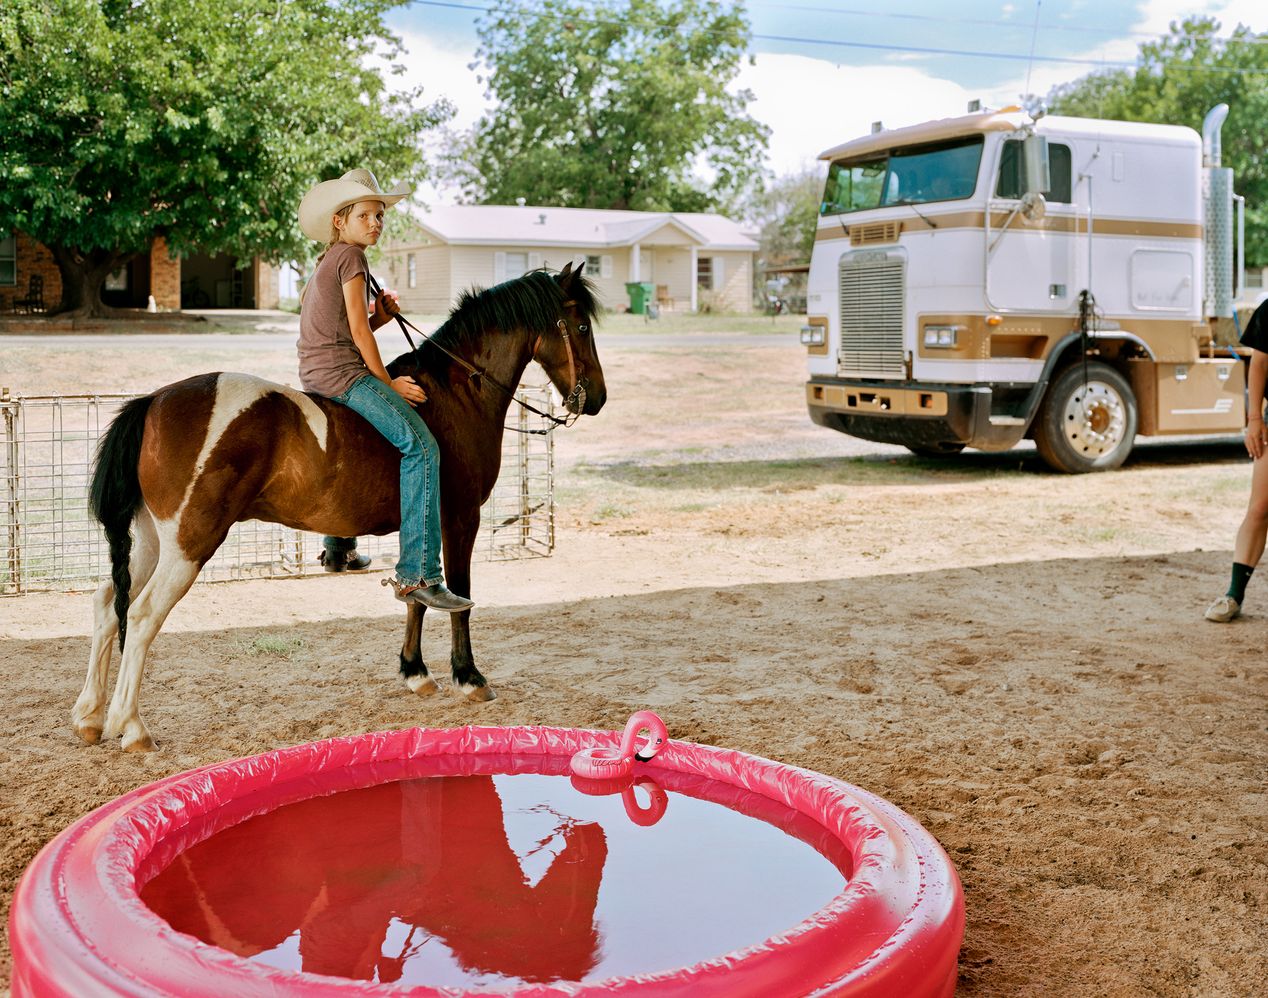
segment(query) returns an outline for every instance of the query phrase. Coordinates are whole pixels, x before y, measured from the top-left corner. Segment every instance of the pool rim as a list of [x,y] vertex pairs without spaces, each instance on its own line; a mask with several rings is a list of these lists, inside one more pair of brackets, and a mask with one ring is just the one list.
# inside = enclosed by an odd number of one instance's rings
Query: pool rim
[[673,970],[588,982],[557,982],[498,991],[382,984],[272,969],[176,931],[140,901],[135,875],[150,855],[188,823],[245,794],[346,767],[398,761],[432,753],[471,755],[504,754],[570,758],[579,748],[617,743],[620,733],[537,726],[465,728],[415,728],[335,738],[200,767],[133,790],[76,821],[45,846],[21,878],[10,915],[14,996],[100,992],[120,994],[221,993],[231,984],[235,994],[451,996],[502,993],[526,996],[645,994],[774,994],[854,995],[892,993],[951,995],[964,923],[962,890],[953,866],[937,842],[915,820],[884,799],[838,779],[734,750],[671,740],[662,753],[638,771],[654,776],[658,769],[698,775],[766,796],[818,821],[851,849],[854,873],[838,895],[790,929],[757,944]]

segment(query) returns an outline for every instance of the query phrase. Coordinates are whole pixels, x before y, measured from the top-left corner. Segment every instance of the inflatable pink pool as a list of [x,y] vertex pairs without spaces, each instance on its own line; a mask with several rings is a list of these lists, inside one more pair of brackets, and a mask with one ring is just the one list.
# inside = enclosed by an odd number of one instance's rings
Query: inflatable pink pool
[[914,820],[886,801],[838,780],[742,753],[674,741],[625,779],[598,783],[568,776],[571,756],[594,745],[616,746],[620,734],[540,727],[469,728],[379,733],[307,744],[176,775],[125,795],[68,827],[41,851],[19,882],[10,919],[14,995],[359,996],[511,993],[522,996],[646,995],[683,996],[952,995],[964,922],[961,885],[944,851]]

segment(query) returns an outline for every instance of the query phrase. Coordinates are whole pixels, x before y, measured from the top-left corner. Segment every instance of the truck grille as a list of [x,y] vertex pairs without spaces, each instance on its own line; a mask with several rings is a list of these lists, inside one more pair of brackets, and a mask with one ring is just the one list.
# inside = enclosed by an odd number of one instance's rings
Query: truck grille
[[883,255],[878,258],[845,258],[839,267],[839,287],[841,338],[839,369],[842,374],[863,375],[902,376],[905,372],[903,344],[903,314],[904,260]]

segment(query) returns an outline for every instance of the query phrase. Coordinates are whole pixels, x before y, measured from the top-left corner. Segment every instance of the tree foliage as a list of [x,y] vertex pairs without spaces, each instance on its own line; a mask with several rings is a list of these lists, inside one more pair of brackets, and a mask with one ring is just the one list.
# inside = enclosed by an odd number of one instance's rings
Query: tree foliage
[[64,305],[98,309],[99,279],[162,235],[175,252],[231,253],[241,260],[258,254],[275,261],[309,252],[295,220],[299,198],[312,183],[367,164],[385,179],[418,179],[422,169],[417,137],[450,113],[447,105],[420,106],[417,93],[392,94],[370,56],[399,54],[401,46],[382,21],[397,0],[5,0],[0,5],[0,227],[22,230],[51,248],[64,276]]
[[757,181],[769,130],[746,113],[752,92],[732,89],[750,33],[741,7],[712,0],[544,0],[542,4],[494,7],[479,23],[480,59],[489,67],[488,92],[498,105],[478,122],[456,160],[466,164],[457,177],[470,198],[488,203],[513,203],[518,197],[539,205],[648,210],[704,211],[728,208]]
[[1268,266],[1268,130],[1263,126],[1268,119],[1268,35],[1258,35],[1241,25],[1227,37],[1219,37],[1220,23],[1211,18],[1197,17],[1172,24],[1168,35],[1142,45],[1136,69],[1093,74],[1053,90],[1047,100],[1052,112],[1068,115],[1189,125],[1200,131],[1204,116],[1215,104],[1227,103],[1231,110],[1222,131],[1222,165],[1233,168],[1235,189],[1246,198],[1246,245],[1248,265]]
[[808,262],[813,248],[824,182],[820,169],[812,168],[775,178],[754,201],[751,213],[759,229],[760,258],[766,266],[783,266]]

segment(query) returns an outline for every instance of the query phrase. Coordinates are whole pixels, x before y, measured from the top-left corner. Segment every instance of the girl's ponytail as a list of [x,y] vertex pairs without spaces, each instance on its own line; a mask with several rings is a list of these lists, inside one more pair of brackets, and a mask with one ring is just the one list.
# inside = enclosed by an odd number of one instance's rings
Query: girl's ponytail
[[[315,276],[317,268],[328,253],[341,239],[341,231],[334,223],[332,217],[330,238],[325,248],[315,261],[313,268],[313,276]],[[354,205],[349,204],[334,214],[343,219],[345,223]],[[300,307],[302,308],[304,298],[313,278],[311,276],[301,290],[299,301]]]

